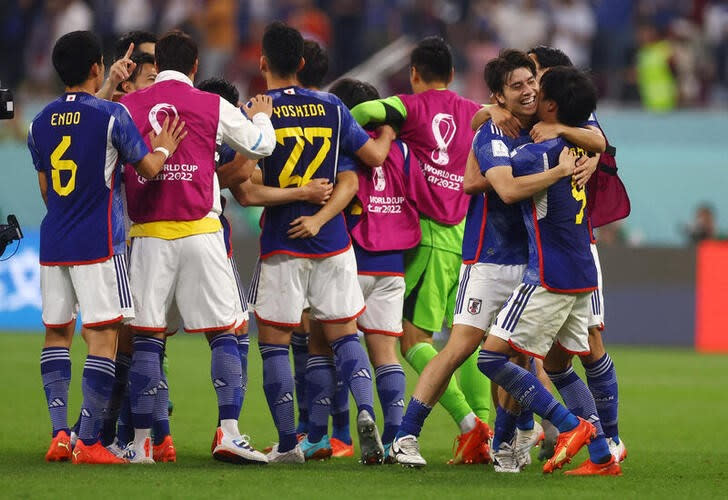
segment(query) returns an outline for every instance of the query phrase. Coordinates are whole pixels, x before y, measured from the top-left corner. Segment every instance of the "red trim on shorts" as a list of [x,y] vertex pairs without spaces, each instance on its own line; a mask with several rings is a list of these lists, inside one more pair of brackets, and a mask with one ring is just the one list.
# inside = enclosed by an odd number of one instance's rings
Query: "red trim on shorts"
[[161,333],[165,333],[166,331],[166,327],[146,327],[142,326],[130,325],[131,329],[136,330],[138,330],[144,332]]
[[366,334],[372,334],[389,336],[396,337],[401,337],[403,334],[403,330],[398,333],[389,331],[381,330],[377,330],[365,328],[358,323],[357,322],[357,326],[359,330]]
[[574,351],[572,351],[563,346],[560,342],[557,341],[556,344],[561,349],[569,354],[579,356],[583,356],[588,355],[592,352],[589,350],[580,352]]
[[109,260],[113,257],[113,253],[109,255],[98,259],[87,261],[80,261],[58,262],[50,262],[40,261],[40,265],[51,267],[66,266],[85,265],[99,263]]
[[512,348],[518,352],[524,354],[543,360],[546,357],[526,350],[514,344],[512,340],[509,339],[507,342],[511,347]]
[[362,315],[366,309],[366,304],[362,309],[354,315],[346,318],[330,319],[325,320],[316,318],[317,321],[328,324],[331,323],[345,323],[355,319]]
[[62,324],[51,324],[43,322],[44,326],[47,328],[64,328],[75,322],[77,318],[73,318],[73,319],[66,323]]
[[112,218],[112,209],[114,189],[114,178],[115,172],[112,170],[109,198],[107,218],[108,240],[109,250],[109,254],[113,255],[113,233],[111,220]]
[[184,328],[186,333],[201,333],[213,331],[229,330],[234,328],[236,321],[230,324],[225,326],[219,326],[206,328],[196,329],[190,329]]
[[263,260],[275,255],[288,255],[294,257],[316,259],[321,259],[341,254],[345,252],[351,248],[352,244],[350,239],[348,244],[345,248],[331,252],[327,253],[319,254],[311,254],[301,253],[289,250],[275,250],[266,254],[261,254],[260,258]]
[[[236,328],[234,333],[238,336],[237,334],[243,330],[248,324],[249,323],[248,320],[246,320],[242,322],[241,325]],[[245,335],[247,335],[246,333]]]
[[86,328],[90,328],[108,325],[122,321],[124,317],[123,315],[119,315],[118,317],[113,319],[99,322],[91,323],[83,323],[82,326]]
[[294,328],[300,326],[302,322],[294,323],[287,323],[277,322],[265,319],[260,317],[256,311],[253,312],[257,320],[262,323],[271,326],[290,328]]
[[178,329],[173,330],[175,331],[169,332],[165,330],[164,335],[165,333],[165,338],[173,336],[178,333]]
[[484,209],[480,230],[478,246],[475,253],[474,258],[469,260],[463,260],[464,265],[471,265],[479,262],[481,252],[482,252],[483,243],[486,224],[487,216],[487,202],[488,204],[487,193],[484,197]]
[[589,324],[588,329],[595,328],[599,331],[602,332],[605,330],[605,326],[603,322],[598,325],[590,325]]
[[385,276],[404,277],[405,275],[404,273],[400,273],[387,271],[358,271],[356,275],[373,276]]

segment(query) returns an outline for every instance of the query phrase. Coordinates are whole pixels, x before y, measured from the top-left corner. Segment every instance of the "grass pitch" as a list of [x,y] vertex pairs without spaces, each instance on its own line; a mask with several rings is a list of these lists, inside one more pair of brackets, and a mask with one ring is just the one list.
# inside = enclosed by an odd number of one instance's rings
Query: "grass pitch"
[[[339,459],[296,466],[237,466],[214,461],[208,452],[216,418],[216,402],[209,376],[209,349],[202,338],[179,334],[168,343],[170,396],[175,406],[171,424],[178,455],[178,463],[149,466],[79,466],[44,463],[43,458],[50,440],[50,425],[39,372],[39,357],[42,335],[0,333],[0,498],[293,498],[500,498],[702,498],[725,497],[728,486],[728,442],[724,430],[728,420],[728,356],[699,355],[689,351],[652,348],[610,348],[620,381],[620,432],[630,451],[621,477],[573,478],[558,473],[543,477],[537,461],[520,475],[495,474],[490,466],[446,466],[457,429],[445,411],[437,406],[428,420],[421,437],[421,449],[430,466],[417,471],[396,466],[363,467],[353,459]],[[239,426],[260,449],[277,438],[261,386],[261,361],[254,341],[249,362],[249,386]],[[73,424],[81,402],[80,381],[85,350],[81,337],[77,337],[72,351],[73,367],[69,420]],[[406,366],[409,396],[417,378]],[[584,451],[573,460],[576,465],[586,457]]]

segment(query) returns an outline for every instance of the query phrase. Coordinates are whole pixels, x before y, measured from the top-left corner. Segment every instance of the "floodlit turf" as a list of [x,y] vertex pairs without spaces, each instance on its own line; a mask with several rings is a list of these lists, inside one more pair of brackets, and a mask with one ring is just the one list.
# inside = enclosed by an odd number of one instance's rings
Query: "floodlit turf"
[[[620,378],[620,429],[630,452],[620,478],[571,478],[558,473],[544,477],[537,462],[519,475],[497,474],[485,466],[446,466],[457,429],[442,408],[436,408],[427,422],[421,440],[421,448],[430,465],[419,471],[396,466],[362,467],[353,459],[337,459],[298,466],[237,466],[213,461],[209,452],[216,416],[215,396],[209,378],[209,349],[202,338],[179,335],[168,342],[170,394],[176,408],[170,422],[178,453],[178,463],[149,466],[80,466],[44,463],[43,457],[50,440],[50,426],[39,373],[40,335],[0,333],[0,498],[140,498],[144,499],[197,497],[212,498],[419,498],[560,498],[685,497],[698,498],[725,497],[728,486],[728,357],[700,355],[687,351],[650,348],[622,348],[610,350]],[[261,449],[275,439],[275,432],[262,391],[260,357],[253,342],[249,368],[249,387],[241,419],[241,430],[251,435],[254,445]],[[75,338],[69,420],[74,421],[80,404],[80,378],[85,350],[81,337]],[[409,395],[416,380],[407,366]],[[579,464],[584,458],[584,451],[573,462]]]

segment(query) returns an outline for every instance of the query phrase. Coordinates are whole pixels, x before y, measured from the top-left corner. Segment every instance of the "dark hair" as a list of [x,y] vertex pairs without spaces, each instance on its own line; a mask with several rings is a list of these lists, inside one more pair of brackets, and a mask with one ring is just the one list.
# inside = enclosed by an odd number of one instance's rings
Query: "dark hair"
[[[154,56],[148,53],[144,52],[134,52],[129,58],[137,65],[126,81],[134,81],[138,76],[144,64],[150,64],[154,65],[155,61]],[[117,86],[117,90],[123,91],[122,86],[124,82],[120,82]]]
[[297,77],[302,87],[311,87],[320,88],[328,72],[329,66],[329,59],[326,50],[313,40],[305,40],[303,48],[303,57],[305,61],[304,67],[298,72]]
[[424,82],[429,83],[435,81],[449,81],[453,68],[453,61],[452,54],[448,45],[440,36],[429,36],[420,41],[412,52],[410,58],[410,65],[415,68]]
[[270,70],[276,75],[280,77],[287,77],[296,74],[301,60],[303,56],[304,44],[303,39],[299,31],[291,27],[280,21],[275,21],[266,27],[262,40],[262,53],[267,59]]
[[222,78],[216,77],[212,77],[201,82],[196,86],[200,90],[218,95],[233,105],[237,107],[239,99],[239,93],[235,86],[230,82]]
[[591,113],[596,109],[597,99],[597,91],[591,79],[583,72],[573,67],[558,66],[551,69],[542,76],[540,86],[542,94],[541,99],[553,100],[558,107],[557,116],[558,121],[569,126],[580,126],[587,121]]
[[557,66],[573,66],[573,63],[569,57],[561,50],[557,48],[543,45],[542,45],[529,49],[528,54],[533,54],[536,58],[540,67],[545,69]]
[[155,59],[159,71],[170,70],[175,70],[187,75],[191,72],[198,57],[198,48],[196,42],[187,34],[179,30],[174,30],[167,33],[156,43],[155,50]]
[[130,31],[120,36],[116,42],[114,48],[114,62],[124,56],[130,44],[134,42],[135,52],[140,50],[140,45],[144,43],[157,43],[157,38],[156,34],[146,31]]
[[380,95],[375,87],[369,83],[354,79],[344,78],[336,81],[328,90],[333,94],[340,98],[343,103],[350,109],[363,102],[379,99]]
[[71,87],[84,83],[89,77],[90,70],[94,63],[102,64],[102,54],[101,45],[97,37],[89,31],[75,31],[64,35],[56,41],[52,54],[52,63],[60,78],[67,87]]
[[484,69],[484,79],[489,88],[492,93],[502,93],[505,84],[509,74],[519,68],[527,68],[535,77],[536,73],[536,68],[534,63],[525,52],[512,49],[507,49],[500,52],[499,57],[491,60],[487,63]]

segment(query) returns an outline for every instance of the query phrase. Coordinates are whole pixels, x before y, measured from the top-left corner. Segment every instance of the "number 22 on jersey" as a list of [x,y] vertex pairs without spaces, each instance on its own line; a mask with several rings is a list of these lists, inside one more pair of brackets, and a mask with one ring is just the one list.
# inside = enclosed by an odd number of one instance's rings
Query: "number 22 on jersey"
[[[306,185],[311,179],[323,162],[331,148],[332,129],[325,127],[286,127],[275,130],[278,144],[284,144],[286,139],[295,138],[295,143],[288,158],[283,167],[279,175],[279,187],[284,188],[290,186],[294,186],[298,187]],[[322,138],[323,140],[320,148],[317,153],[307,166],[302,176],[298,175],[293,175],[294,170],[298,164],[305,147],[314,144],[314,138]]]
[[[52,186],[58,195],[63,196],[69,195],[75,188],[77,165],[73,160],[61,159],[61,158],[71,145],[71,136],[64,135],[58,145],[51,154],[50,158],[52,169],[51,175],[52,179]],[[70,171],[70,177],[68,181],[64,186],[61,177],[61,171]]]

